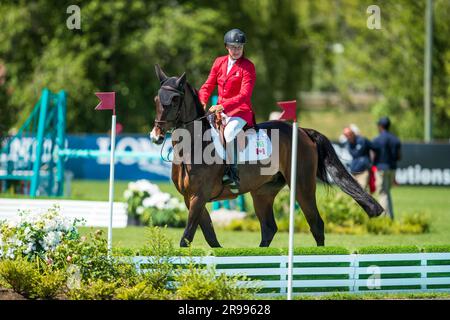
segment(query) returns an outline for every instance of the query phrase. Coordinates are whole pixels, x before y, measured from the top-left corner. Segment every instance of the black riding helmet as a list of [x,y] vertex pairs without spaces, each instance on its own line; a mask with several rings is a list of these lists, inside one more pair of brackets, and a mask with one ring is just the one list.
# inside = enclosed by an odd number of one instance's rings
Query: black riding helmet
[[245,44],[246,42],[246,37],[244,32],[238,29],[232,29],[227,32],[224,37],[224,43],[225,45],[228,43]]

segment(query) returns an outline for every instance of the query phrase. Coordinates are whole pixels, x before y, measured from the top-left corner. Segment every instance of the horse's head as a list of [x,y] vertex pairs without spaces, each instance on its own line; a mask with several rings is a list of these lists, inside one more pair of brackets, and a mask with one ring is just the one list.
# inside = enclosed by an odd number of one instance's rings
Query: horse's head
[[163,142],[165,133],[177,127],[177,125],[182,121],[181,117],[180,119],[185,92],[186,77],[184,72],[180,77],[167,77],[158,65],[155,65],[156,73],[160,82],[160,88],[156,97],[155,96],[156,112],[155,123],[150,135],[152,142],[159,144]]

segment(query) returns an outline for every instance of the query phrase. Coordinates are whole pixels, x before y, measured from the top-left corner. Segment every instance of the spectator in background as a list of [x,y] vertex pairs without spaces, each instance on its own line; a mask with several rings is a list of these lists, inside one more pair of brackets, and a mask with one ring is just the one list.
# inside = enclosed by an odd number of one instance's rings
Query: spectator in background
[[372,141],[372,145],[374,152],[374,164],[377,170],[375,175],[376,187],[376,192],[379,201],[382,206],[391,219],[394,219],[393,205],[390,190],[395,178],[395,171],[397,167],[397,163],[401,158],[401,142],[395,135],[389,132],[390,124],[390,119],[387,117],[381,117],[377,123],[379,132],[379,135]]
[[371,164],[370,158],[371,142],[367,138],[363,137],[356,132],[355,126],[351,127],[344,128],[343,133],[347,141],[345,145],[350,154],[352,158],[350,165],[350,171],[353,176],[361,186],[366,191],[369,183],[369,176]]

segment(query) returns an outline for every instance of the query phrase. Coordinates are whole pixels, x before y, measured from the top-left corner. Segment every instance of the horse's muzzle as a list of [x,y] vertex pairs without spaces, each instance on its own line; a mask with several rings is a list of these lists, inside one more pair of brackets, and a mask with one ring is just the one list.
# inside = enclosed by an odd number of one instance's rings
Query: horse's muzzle
[[162,144],[164,140],[164,136],[156,133],[155,127],[150,133],[150,138],[152,142],[158,145]]

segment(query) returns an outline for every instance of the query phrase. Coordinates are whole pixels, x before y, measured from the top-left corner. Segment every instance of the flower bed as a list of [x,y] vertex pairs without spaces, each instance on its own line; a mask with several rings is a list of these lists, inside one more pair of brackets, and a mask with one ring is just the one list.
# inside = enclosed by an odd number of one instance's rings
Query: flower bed
[[139,181],[129,183],[128,186],[123,195],[127,203],[127,212],[129,219],[129,224],[137,224],[149,226],[158,226],[181,227],[185,226],[187,217],[186,206],[176,198],[171,196],[169,193],[162,192],[156,184],[152,184],[147,180],[137,180]]

